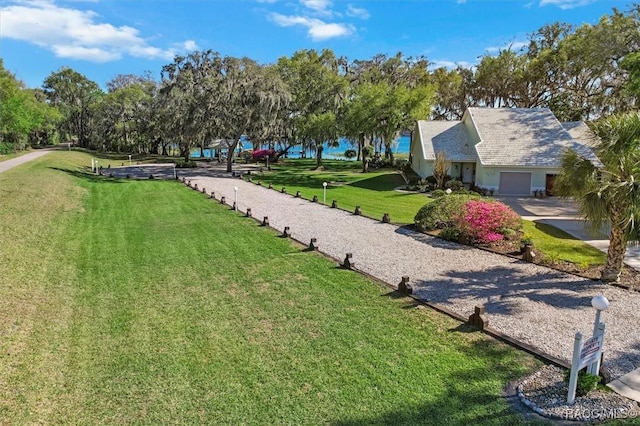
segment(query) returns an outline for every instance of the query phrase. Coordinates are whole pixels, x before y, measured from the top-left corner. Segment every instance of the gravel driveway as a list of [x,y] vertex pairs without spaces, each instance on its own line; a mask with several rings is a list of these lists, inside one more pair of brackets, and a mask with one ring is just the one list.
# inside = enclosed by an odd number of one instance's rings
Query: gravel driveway
[[234,187],[238,187],[238,209],[243,212],[250,207],[254,218],[269,217],[270,226],[278,230],[290,227],[293,238],[306,243],[317,237],[319,250],[337,259],[344,259],[346,252],[352,253],[356,268],[395,286],[405,274],[409,276],[417,296],[467,318],[477,305],[485,305],[492,328],[563,360],[570,361],[575,332],[580,331],[585,335],[591,335],[595,311],[590,304],[592,296],[602,293],[610,300],[610,309],[603,314],[603,321],[607,324],[604,369],[612,379],[640,367],[640,294],[503,256],[445,241],[389,224],[383,223],[347,212],[304,200],[223,174],[211,174],[199,169],[180,174],[208,192],[215,191],[216,197],[225,196],[228,204],[234,201]]

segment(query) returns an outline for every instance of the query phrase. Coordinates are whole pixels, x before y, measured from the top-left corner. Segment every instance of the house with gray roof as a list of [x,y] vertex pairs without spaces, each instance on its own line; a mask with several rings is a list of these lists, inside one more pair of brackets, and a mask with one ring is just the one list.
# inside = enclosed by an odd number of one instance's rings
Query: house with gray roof
[[[551,192],[554,180],[559,170],[563,153],[569,148],[595,162],[600,162],[585,142],[573,137],[548,108],[491,108],[469,107],[460,121],[418,121],[411,142],[411,164],[414,171],[423,178],[432,175],[436,152],[443,151],[451,164],[448,175],[465,183],[496,191],[499,195],[530,195],[535,191],[541,190]],[[570,126],[577,136],[589,129],[583,124],[574,123]]]

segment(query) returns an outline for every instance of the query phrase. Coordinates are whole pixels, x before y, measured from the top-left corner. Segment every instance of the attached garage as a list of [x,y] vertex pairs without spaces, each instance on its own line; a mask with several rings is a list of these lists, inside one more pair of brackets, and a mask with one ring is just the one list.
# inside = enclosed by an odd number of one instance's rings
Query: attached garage
[[531,195],[532,172],[500,172],[500,176],[498,193],[501,195],[510,195],[527,196]]

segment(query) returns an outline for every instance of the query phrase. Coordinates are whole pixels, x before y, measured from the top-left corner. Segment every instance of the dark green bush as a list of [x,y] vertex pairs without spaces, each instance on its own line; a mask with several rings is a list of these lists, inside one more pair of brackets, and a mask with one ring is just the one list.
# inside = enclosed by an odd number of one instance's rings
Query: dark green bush
[[450,180],[445,183],[445,188],[449,188],[453,190],[454,191],[458,191],[464,189],[464,186],[462,182],[458,180]]
[[471,200],[482,198],[474,195],[453,193],[452,194],[435,199],[430,203],[422,207],[415,216],[414,221],[417,226],[426,230],[442,229],[452,227],[453,225],[452,219],[455,215],[453,214],[461,211],[465,203]]
[[197,163],[195,161],[191,160],[187,161],[182,160],[177,162],[176,163],[176,167],[179,168],[195,168],[197,167]]
[[0,142],[0,155],[6,155],[10,154],[14,152],[14,146],[4,142]]
[[446,195],[445,191],[441,189],[436,189],[431,192],[431,197],[434,198],[438,198],[442,197]]
[[459,241],[460,233],[461,232],[457,229],[452,227],[450,228],[445,228],[441,230],[440,235],[439,233],[440,238],[445,239],[451,241]]
[[[595,390],[598,384],[601,380],[600,376],[593,375],[586,372],[586,369],[579,370],[576,391],[576,396],[583,396],[587,395],[590,391]],[[566,370],[564,373],[565,382],[569,382],[571,370]]]
[[345,157],[349,159],[351,159],[357,156],[357,154],[356,150],[352,149],[347,149],[344,154]]

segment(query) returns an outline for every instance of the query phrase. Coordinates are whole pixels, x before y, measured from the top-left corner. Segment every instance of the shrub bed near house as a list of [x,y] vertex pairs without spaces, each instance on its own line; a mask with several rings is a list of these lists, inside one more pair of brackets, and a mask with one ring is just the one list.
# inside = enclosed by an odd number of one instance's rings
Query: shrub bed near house
[[421,208],[415,217],[415,222],[418,228],[424,230],[440,230],[443,238],[456,240],[459,238],[463,238],[473,244],[488,244],[514,235],[523,226],[519,215],[507,206],[500,202],[486,199],[472,193],[454,193],[437,198]]
[[462,208],[468,201],[481,198],[479,196],[470,194],[463,194],[453,193],[446,196],[442,190],[442,196],[436,198],[430,203],[423,206],[416,215],[414,220],[418,228],[425,230],[445,229],[453,226],[453,222],[454,214]]
[[512,235],[522,227],[521,219],[517,213],[503,203],[496,201],[488,201],[480,199],[467,201],[461,209],[454,214],[452,219],[454,227],[460,230],[460,234],[466,236],[471,243],[485,244],[501,240],[506,236]]

